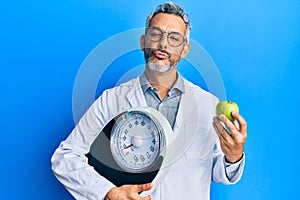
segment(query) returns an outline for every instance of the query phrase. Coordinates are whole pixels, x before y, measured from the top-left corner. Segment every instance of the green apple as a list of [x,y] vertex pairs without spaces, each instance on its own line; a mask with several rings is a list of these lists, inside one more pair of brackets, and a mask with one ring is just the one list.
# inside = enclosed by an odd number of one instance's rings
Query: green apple
[[231,114],[233,111],[238,113],[239,112],[239,108],[237,104],[235,102],[229,101],[221,101],[217,104],[216,109],[216,115],[219,116],[220,114],[224,114],[229,120],[233,122],[235,119]]

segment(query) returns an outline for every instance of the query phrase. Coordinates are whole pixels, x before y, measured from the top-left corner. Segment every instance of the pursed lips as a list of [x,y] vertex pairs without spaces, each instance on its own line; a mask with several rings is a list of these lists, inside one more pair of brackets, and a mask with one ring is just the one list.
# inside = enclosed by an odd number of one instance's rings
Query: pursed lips
[[159,50],[155,50],[153,53],[153,55],[157,57],[159,59],[165,59],[170,57],[170,55],[166,52]]

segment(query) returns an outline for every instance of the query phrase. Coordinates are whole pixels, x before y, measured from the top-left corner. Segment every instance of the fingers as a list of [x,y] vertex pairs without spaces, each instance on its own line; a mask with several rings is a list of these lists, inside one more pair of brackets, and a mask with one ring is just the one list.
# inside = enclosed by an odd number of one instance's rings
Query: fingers
[[133,199],[140,200],[151,200],[151,199],[150,195],[143,197],[139,195],[141,192],[145,191],[149,191],[152,187],[152,183],[145,183],[147,184],[134,185],[135,187],[135,194],[137,195],[133,195],[136,197]]
[[235,138],[239,137],[238,135],[239,133],[238,128],[237,130],[236,125],[233,124],[225,115],[221,114],[218,118],[225,124],[229,131],[232,138],[237,139]]
[[246,138],[247,136],[247,124],[245,120],[239,113],[233,112],[232,111],[232,116],[236,118],[237,120],[233,122],[230,121],[226,116],[221,114],[218,118],[219,119],[225,124],[229,131],[233,139],[237,140],[242,138]]
[[[146,184],[134,185],[136,186],[136,190],[137,194],[139,194],[144,191],[146,191],[151,190],[152,186],[152,183],[144,183]],[[136,199],[151,200],[151,199],[150,195],[143,197],[142,197],[139,195],[136,197]]]
[[230,137],[227,131],[221,123],[220,120],[216,117],[214,117],[213,120],[213,125],[219,137],[224,139],[225,140],[229,140],[229,136]]
[[108,191],[108,192],[105,197],[105,200],[123,199],[138,200],[151,200],[151,199],[150,195],[143,197],[138,194],[143,191],[147,191],[151,189],[152,187],[152,183],[146,183],[148,184],[132,185],[124,185],[119,187],[115,187]]
[[245,119],[238,113],[236,112],[232,112],[232,116],[236,118],[239,124],[239,128],[240,132],[246,136],[247,132],[247,123]]
[[147,191],[151,189],[152,187],[152,183],[148,183],[144,184],[136,185],[136,192],[138,192],[138,193],[143,191]]
[[148,196],[141,198],[144,200],[151,200],[151,198],[149,194]]

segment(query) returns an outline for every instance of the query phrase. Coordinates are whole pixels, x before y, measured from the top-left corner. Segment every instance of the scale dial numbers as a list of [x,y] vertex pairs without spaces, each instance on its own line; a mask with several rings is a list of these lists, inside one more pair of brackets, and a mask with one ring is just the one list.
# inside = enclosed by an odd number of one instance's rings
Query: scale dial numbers
[[111,137],[111,149],[113,157],[117,164],[124,170],[128,172],[134,172],[136,173],[145,171],[153,165],[157,159],[160,152],[161,132],[156,123],[149,117],[144,114],[137,112],[127,112],[118,118],[112,130]]

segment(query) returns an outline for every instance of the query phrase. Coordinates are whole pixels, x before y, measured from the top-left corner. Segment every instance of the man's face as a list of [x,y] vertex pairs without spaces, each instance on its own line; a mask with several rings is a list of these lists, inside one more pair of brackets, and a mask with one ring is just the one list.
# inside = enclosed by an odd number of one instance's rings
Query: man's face
[[163,73],[171,70],[177,66],[178,61],[186,55],[189,50],[189,45],[185,43],[185,37],[186,26],[183,20],[178,16],[170,14],[160,13],[152,18],[151,26],[147,29],[146,34],[141,37],[141,46],[144,51],[145,61],[146,59],[147,66],[151,71]]

